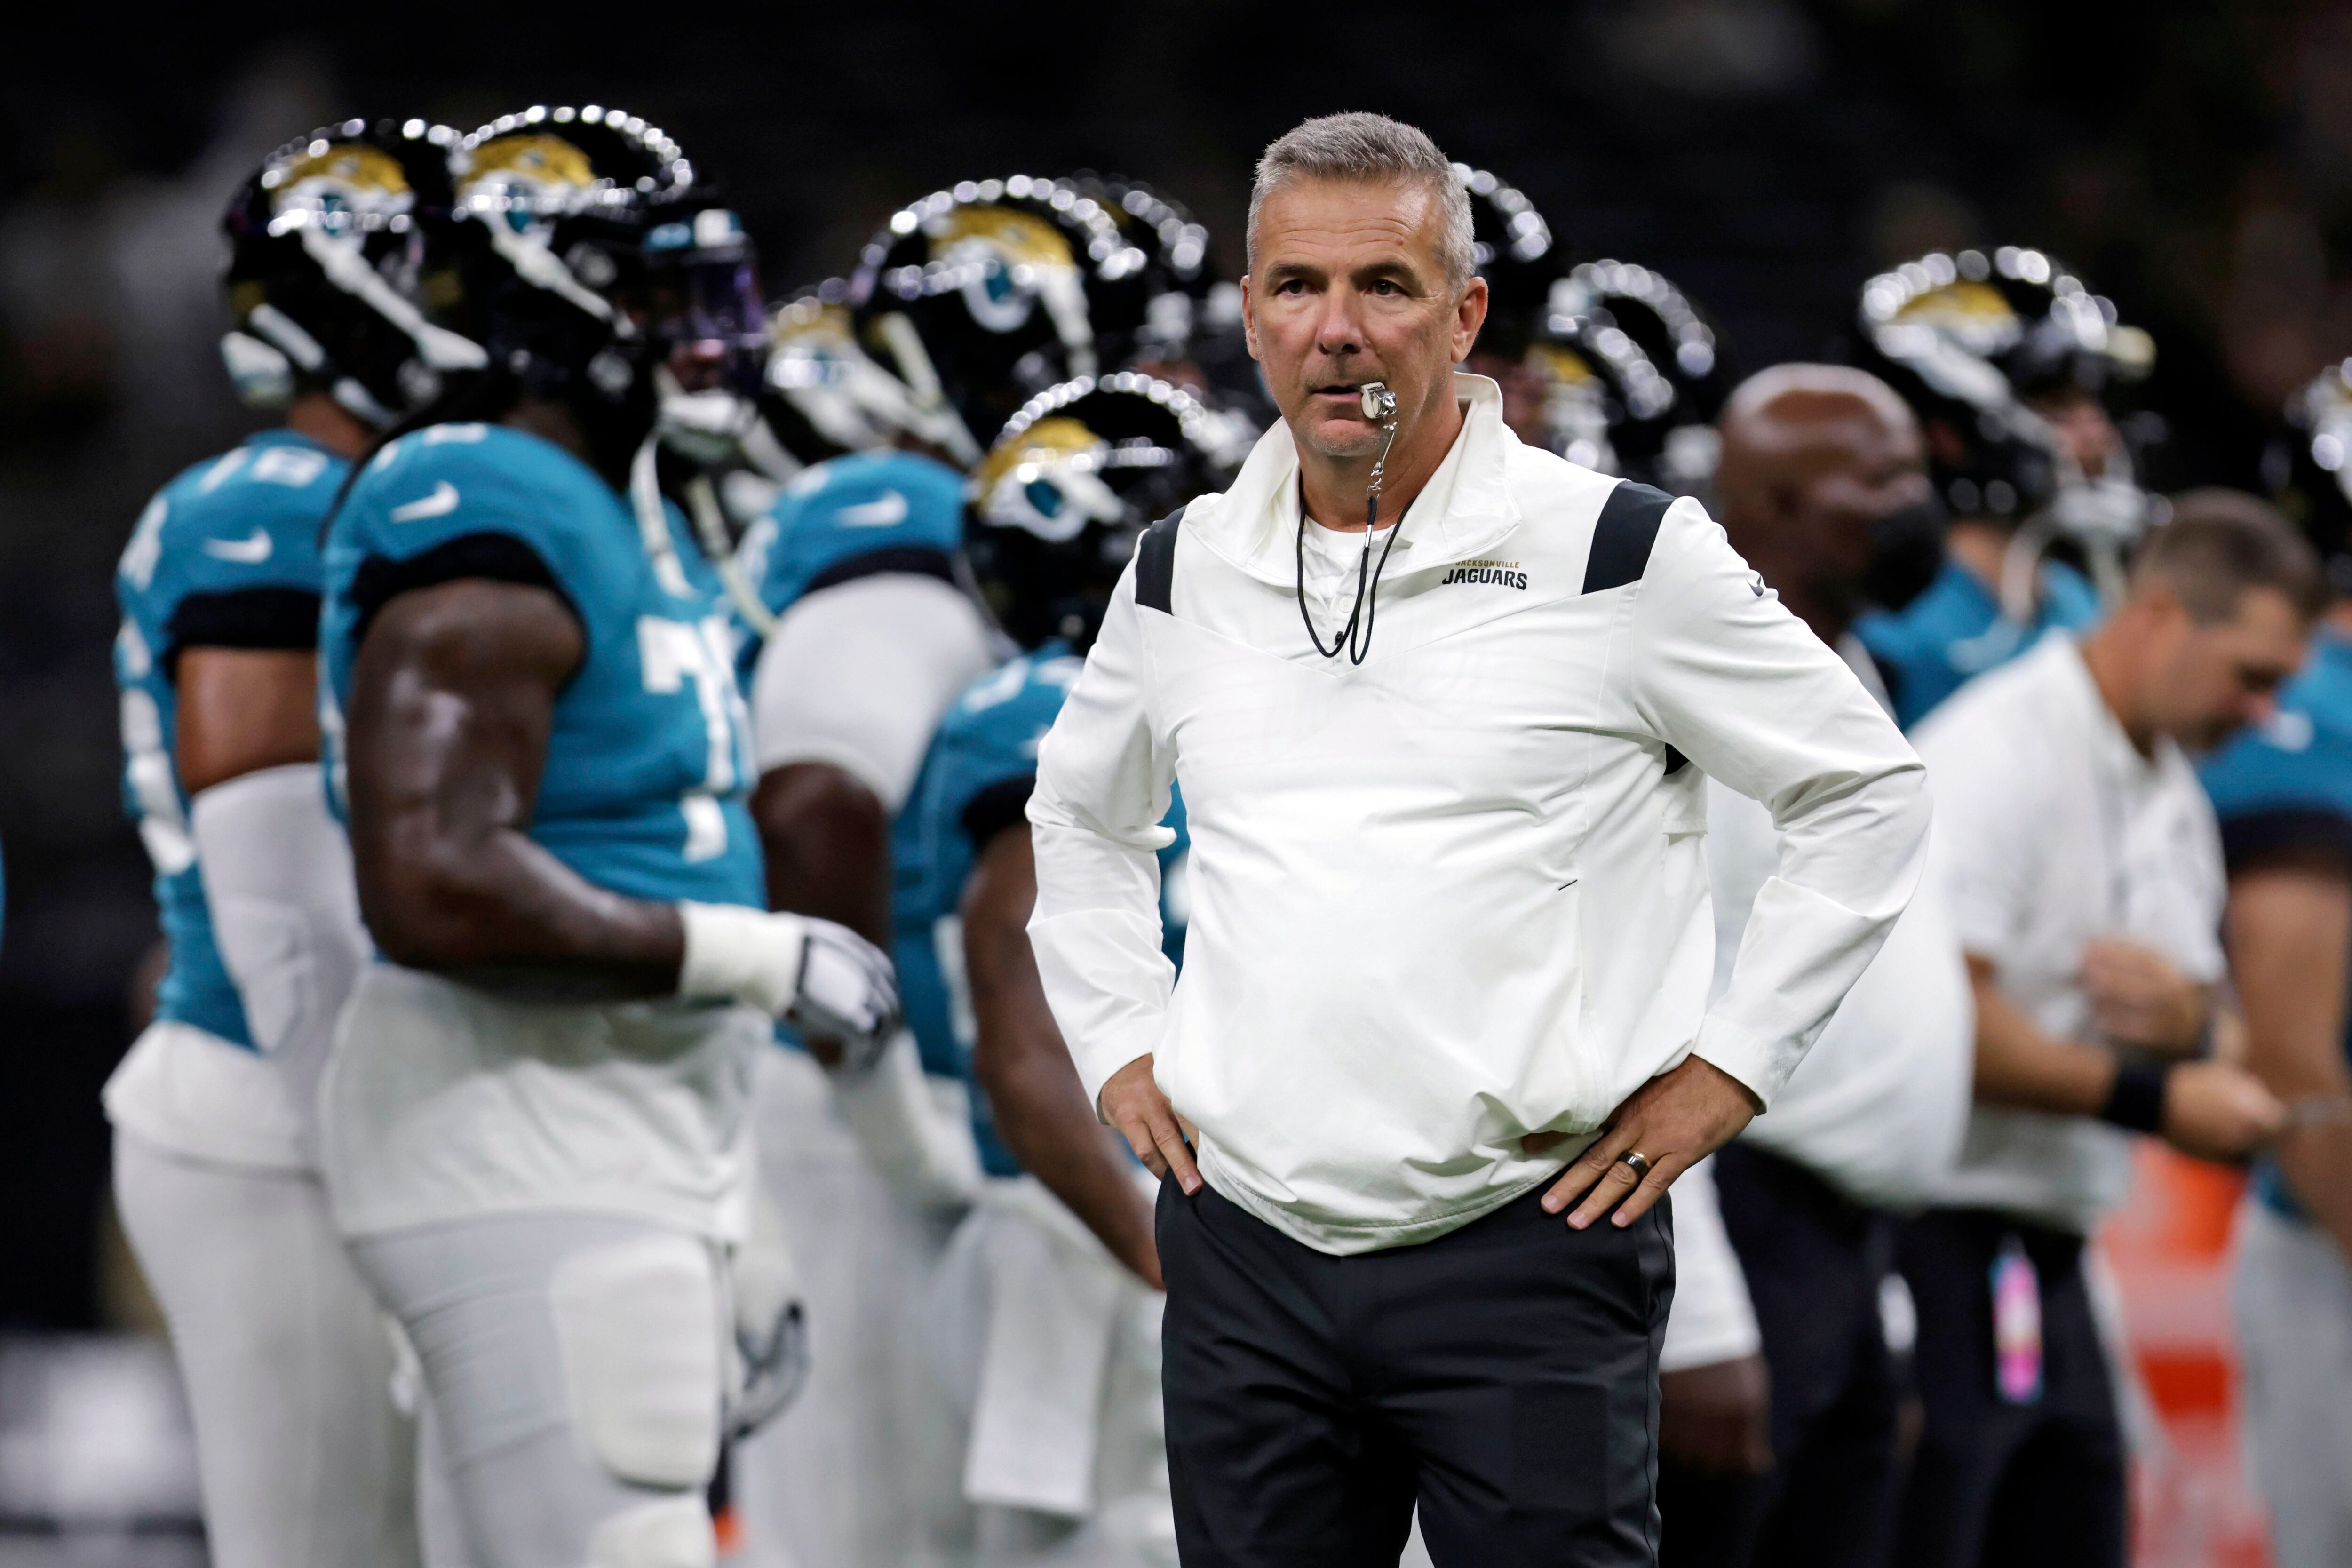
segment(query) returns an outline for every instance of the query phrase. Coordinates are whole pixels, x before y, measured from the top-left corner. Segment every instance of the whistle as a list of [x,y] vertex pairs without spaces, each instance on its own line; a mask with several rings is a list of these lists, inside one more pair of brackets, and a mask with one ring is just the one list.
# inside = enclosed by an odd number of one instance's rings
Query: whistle
[[1386,425],[1394,418],[1398,407],[1396,396],[1384,383],[1374,382],[1363,384],[1360,389],[1360,406],[1363,416],[1368,420]]

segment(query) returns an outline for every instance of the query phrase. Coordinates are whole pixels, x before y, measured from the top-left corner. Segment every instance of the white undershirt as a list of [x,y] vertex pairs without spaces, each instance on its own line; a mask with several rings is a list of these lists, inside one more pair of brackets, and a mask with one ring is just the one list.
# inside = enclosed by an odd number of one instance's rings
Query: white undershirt
[[1363,565],[1366,534],[1362,529],[1339,531],[1308,519],[1305,521],[1305,545],[1301,575],[1304,590],[1316,615],[1317,629],[1327,641],[1341,633],[1355,604],[1360,580],[1369,590],[1370,572],[1377,569],[1395,523],[1386,524],[1372,533],[1370,566]]

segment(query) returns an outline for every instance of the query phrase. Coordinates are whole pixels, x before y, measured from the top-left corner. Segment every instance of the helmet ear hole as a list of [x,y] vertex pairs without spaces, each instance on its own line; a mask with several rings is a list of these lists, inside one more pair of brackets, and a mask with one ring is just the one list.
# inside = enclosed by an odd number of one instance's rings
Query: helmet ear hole
[[293,399],[296,380],[294,365],[281,351],[247,333],[233,331],[223,335],[220,345],[225,367],[241,401],[249,407],[267,410],[284,409]]

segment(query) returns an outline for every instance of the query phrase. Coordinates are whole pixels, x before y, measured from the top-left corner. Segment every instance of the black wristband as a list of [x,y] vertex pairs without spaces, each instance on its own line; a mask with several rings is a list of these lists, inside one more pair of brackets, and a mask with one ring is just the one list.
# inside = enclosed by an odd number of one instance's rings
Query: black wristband
[[2100,1120],[2132,1131],[2153,1134],[2159,1131],[2163,1123],[2169,1072],[2168,1067],[2147,1062],[2126,1061],[2119,1064],[2108,1098],[2097,1114]]

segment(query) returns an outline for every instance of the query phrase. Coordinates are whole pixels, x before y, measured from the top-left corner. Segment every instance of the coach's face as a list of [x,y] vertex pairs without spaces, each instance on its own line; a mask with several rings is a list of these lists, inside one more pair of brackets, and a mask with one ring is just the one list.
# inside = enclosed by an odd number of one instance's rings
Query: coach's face
[[1443,209],[1437,193],[1423,182],[1338,181],[1300,177],[1269,194],[1260,207],[1252,274],[1244,282],[1245,328],[1250,347],[1297,441],[1328,458],[1368,458],[1378,451],[1382,432],[1362,414],[1358,389],[1368,382],[1384,382],[1397,396],[1401,419],[1409,423],[1452,395],[1452,368],[1468,353],[1486,313],[1486,284],[1475,277],[1454,283],[1444,267]]

